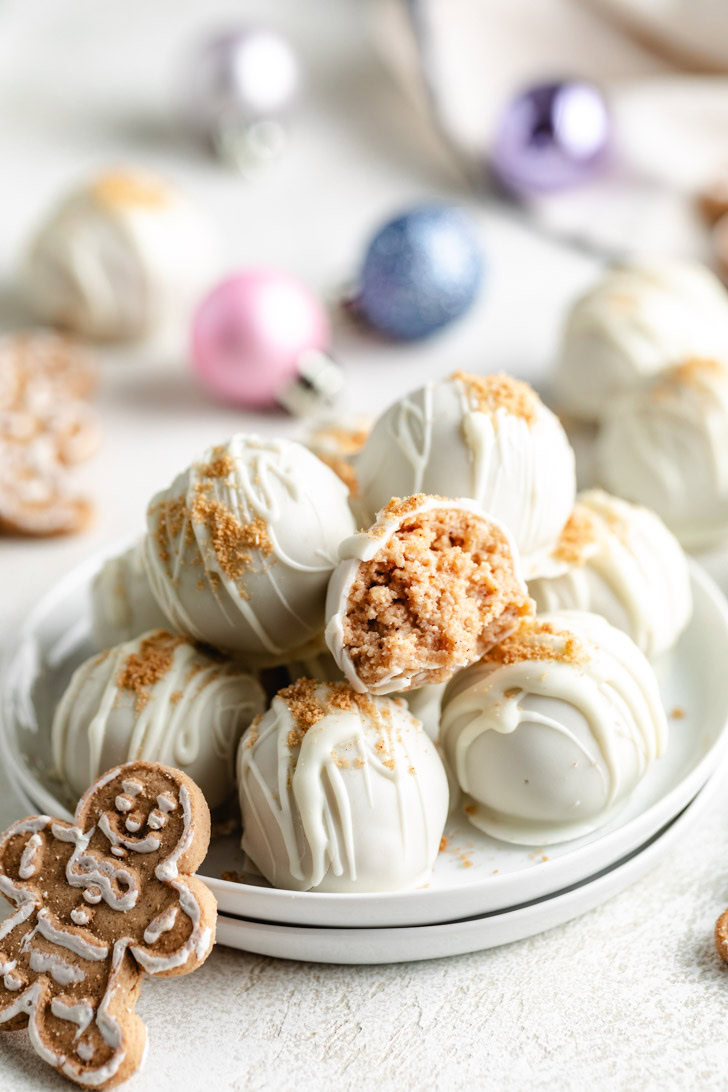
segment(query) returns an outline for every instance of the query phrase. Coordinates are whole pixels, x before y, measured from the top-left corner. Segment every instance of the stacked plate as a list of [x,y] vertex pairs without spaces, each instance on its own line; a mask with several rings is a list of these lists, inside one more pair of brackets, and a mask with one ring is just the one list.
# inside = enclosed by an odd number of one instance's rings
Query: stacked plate
[[[674,650],[657,667],[664,702],[671,721],[671,738],[666,756],[653,766],[624,810],[609,826],[581,839],[541,849],[510,845],[487,838],[457,816],[450,820],[432,880],[426,887],[406,892],[350,895],[276,890],[257,882],[249,873],[235,837],[216,839],[200,872],[219,902],[218,941],[257,953],[314,961],[350,963],[385,963],[459,954],[517,940],[555,926],[591,909],[644,874],[690,828],[720,786],[721,764],[728,738],[728,612],[721,592],[697,565],[692,566],[692,581],[695,606],[692,622]],[[49,736],[52,711],[75,666],[91,653],[88,610],[90,582],[99,563],[97,558],[74,571],[42,602],[23,628],[3,674],[2,752],[7,770],[29,809],[70,817],[73,805],[49,771]]]

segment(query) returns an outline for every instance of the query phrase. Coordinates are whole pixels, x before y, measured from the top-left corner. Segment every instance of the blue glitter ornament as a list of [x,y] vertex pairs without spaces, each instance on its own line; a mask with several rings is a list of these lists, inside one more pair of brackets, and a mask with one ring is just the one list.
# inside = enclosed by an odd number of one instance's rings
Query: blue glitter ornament
[[376,234],[368,246],[359,278],[358,293],[352,304],[355,313],[379,333],[397,340],[408,341],[427,337],[461,316],[473,304],[482,280],[483,262],[472,221],[462,210],[454,206],[438,203],[417,206],[385,223]]

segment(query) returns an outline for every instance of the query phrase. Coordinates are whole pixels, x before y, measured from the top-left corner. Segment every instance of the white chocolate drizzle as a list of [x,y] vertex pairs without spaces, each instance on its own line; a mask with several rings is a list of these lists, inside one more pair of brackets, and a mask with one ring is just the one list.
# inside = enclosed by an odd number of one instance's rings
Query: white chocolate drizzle
[[[345,750],[347,774],[362,779],[367,810],[381,806],[381,783],[390,783],[395,791],[391,839],[386,851],[406,864],[405,887],[424,881],[431,872],[447,812],[447,783],[440,761],[422,727],[404,710],[385,699],[373,698],[374,719],[366,718],[358,711],[334,710],[321,718],[303,737],[294,770],[288,740],[295,723],[288,704],[278,695],[261,723],[250,746],[245,736],[238,751],[238,782],[244,818],[243,848],[254,858],[264,853],[268,858],[267,874],[274,872],[279,883],[304,891],[341,878],[346,890],[372,880],[361,873],[356,849],[366,835],[367,816],[354,811],[351,783],[345,778],[340,763]],[[259,748],[268,749],[270,740],[278,757],[276,781],[267,780],[258,761]],[[276,851],[265,831],[272,818],[285,848],[286,861],[276,860]],[[419,767],[428,768],[430,799],[424,799]],[[389,718],[396,716],[404,718],[393,728]],[[417,760],[408,748],[417,748]]]
[[[77,669],[57,708],[52,729],[53,758],[66,780],[77,788],[94,780],[107,766],[111,739],[116,752],[121,744],[125,761],[140,758],[185,769],[198,779],[211,804],[221,803],[233,788],[232,770],[236,745],[244,729],[262,708],[265,698],[257,679],[233,664],[215,661],[187,641],[174,647],[170,669],[150,687],[148,699],[140,710],[135,705],[135,693],[118,688],[118,680],[129,654],[139,653],[142,637],[83,664]],[[139,782],[126,780],[114,803],[118,812],[131,812],[141,790]],[[93,715],[84,712],[87,693],[93,694]],[[126,737],[118,735],[121,717],[126,724]]]

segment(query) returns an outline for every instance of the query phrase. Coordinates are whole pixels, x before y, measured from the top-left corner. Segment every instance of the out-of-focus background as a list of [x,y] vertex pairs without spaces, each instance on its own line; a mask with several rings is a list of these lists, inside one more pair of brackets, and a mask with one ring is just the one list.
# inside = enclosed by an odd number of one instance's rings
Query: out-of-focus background
[[[406,390],[455,369],[512,372],[546,392],[565,309],[614,256],[654,251],[713,261],[708,233],[696,210],[696,195],[728,162],[728,7],[720,0],[204,0],[0,0],[0,329],[9,331],[32,322],[17,286],[17,268],[32,232],[64,191],[108,165],[146,168],[176,183],[210,215],[223,240],[222,272],[260,264],[291,271],[325,301],[333,323],[332,350],[345,375],[337,415],[373,414]],[[129,1087],[322,1088],[378,1086],[514,1088],[721,1088],[725,1082],[724,1021],[726,985],[708,954],[723,852],[712,815],[694,834],[705,846],[697,879],[689,845],[656,872],[654,881],[556,932],[496,952],[403,968],[317,968],[218,951],[198,976],[174,986],[193,1024],[164,1031],[166,983],[150,984],[139,1012],[155,1025],[149,1067]],[[254,413],[213,400],[189,368],[188,327],[182,324],[169,339],[97,348],[102,374],[94,403],[103,433],[99,454],[74,472],[95,503],[96,516],[86,531],[66,538],[0,538],[0,638],[5,643],[42,593],[79,560],[142,529],[146,501],[202,449],[239,429],[301,435],[306,426],[282,412]],[[390,342],[359,326],[341,306],[374,229],[400,209],[433,197],[456,203],[471,213],[487,265],[482,292],[464,317],[433,338],[408,344]],[[206,34],[245,22],[282,31],[298,57],[303,83],[286,123],[287,145],[273,162],[240,173],[194,141],[178,118],[185,57]],[[578,189],[516,203],[487,189],[485,168],[497,118],[515,93],[531,81],[580,76],[598,81],[610,103],[616,155],[605,174]],[[40,1064],[20,1046],[0,1088],[36,1088]],[[0,769],[1,820],[13,820],[20,810]],[[669,923],[651,930],[668,897],[675,900]],[[665,981],[648,974],[669,949]],[[44,1073],[45,1087],[66,1087],[60,1079]],[[492,1070],[483,1073],[483,1035]]]
[[[688,70],[720,67],[722,7],[715,2],[601,6],[584,0],[431,0],[424,2],[321,0],[203,4],[190,0],[114,3],[68,0],[59,5],[6,0],[0,11],[0,135],[3,153],[0,189],[2,324],[7,330],[28,322],[14,284],[16,267],[34,229],[63,192],[109,164],[145,167],[166,176],[207,209],[222,233],[225,269],[264,263],[296,273],[332,307],[334,353],[346,372],[342,408],[370,412],[427,376],[459,368],[509,371],[544,385],[566,303],[598,272],[598,261],[552,239],[562,235],[619,252],[627,245],[690,254],[703,254],[707,245],[690,194],[722,162],[725,113],[722,78]],[[249,415],[215,402],[200,390],[188,367],[185,329],[175,347],[103,347],[102,379],[96,404],[104,433],[99,457],[78,471],[97,503],[97,518],[84,535],[55,541],[3,540],[2,583],[9,610],[30,563],[34,593],[95,547],[141,527],[146,496],[169,480],[200,446],[245,426],[266,432],[296,429],[284,415]],[[403,346],[376,339],[353,326],[336,304],[357,271],[366,242],[380,222],[401,208],[431,196],[462,203],[474,216],[487,264],[486,283],[474,309],[439,337]],[[212,30],[242,23],[270,25],[284,33],[298,57],[303,77],[282,156],[243,178],[192,141],[178,119],[180,84],[187,52]],[[601,81],[614,112],[620,156],[607,178],[514,215],[481,193],[478,163],[486,158],[495,117],[522,84],[556,75],[587,75]],[[693,25],[714,17],[716,34]],[[438,123],[433,123],[432,91],[436,92]],[[643,8],[645,26],[633,26]]]

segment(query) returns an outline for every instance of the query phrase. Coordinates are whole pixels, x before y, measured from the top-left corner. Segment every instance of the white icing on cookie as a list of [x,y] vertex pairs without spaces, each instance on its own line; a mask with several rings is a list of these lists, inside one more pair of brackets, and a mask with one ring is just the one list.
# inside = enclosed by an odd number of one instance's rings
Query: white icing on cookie
[[83,981],[86,973],[77,964],[71,963],[55,954],[42,951],[32,948],[29,961],[30,968],[38,973],[49,973],[54,980],[60,985],[69,985]]
[[76,1024],[78,1029],[75,1034],[74,1039],[78,1039],[88,1027],[94,1016],[93,1006],[87,1002],[72,1002],[60,996],[51,999],[51,1012],[58,1018]]
[[172,905],[152,920],[144,933],[144,941],[148,944],[154,944],[162,934],[173,928],[177,917],[178,909],[177,905]]
[[40,851],[43,845],[43,840],[40,834],[37,832],[31,835],[22,852],[18,870],[19,877],[24,880],[30,879],[40,867],[41,859]]
[[150,835],[138,841],[127,839],[113,830],[108,813],[103,813],[98,820],[98,828],[111,843],[112,849],[122,847],[130,852],[143,853],[154,852],[160,848],[161,840],[155,835]]

